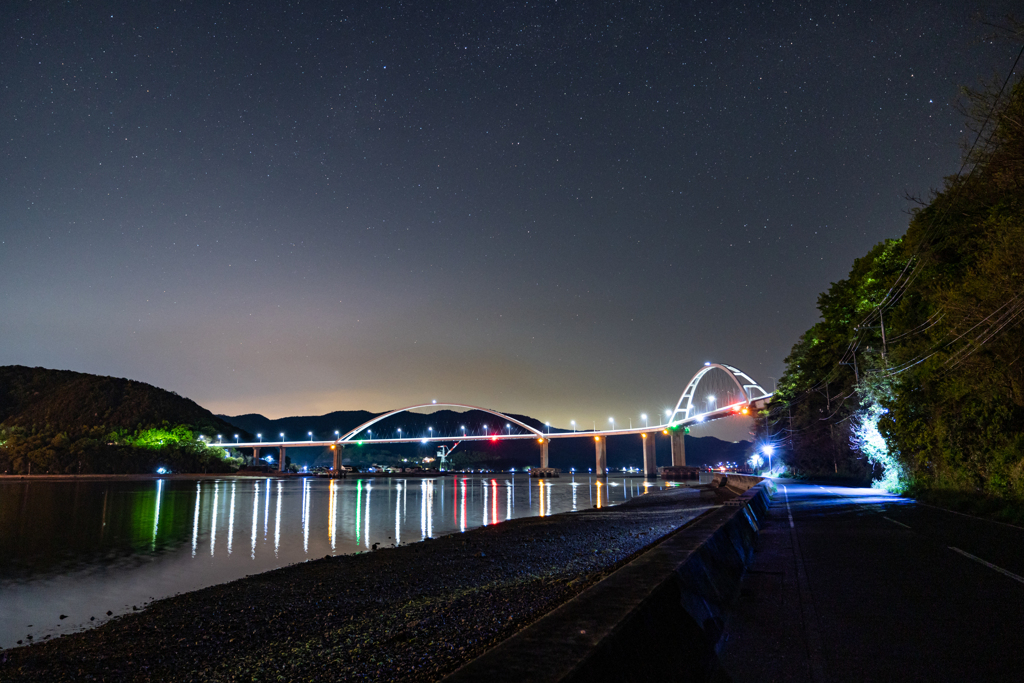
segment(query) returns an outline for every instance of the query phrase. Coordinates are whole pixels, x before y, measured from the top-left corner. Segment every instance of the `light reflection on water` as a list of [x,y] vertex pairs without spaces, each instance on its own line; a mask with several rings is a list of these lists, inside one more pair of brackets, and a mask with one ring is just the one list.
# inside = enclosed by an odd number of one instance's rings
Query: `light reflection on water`
[[[122,481],[0,481],[0,647],[10,647],[31,633],[35,640],[103,622],[107,609],[119,615],[152,600],[306,560],[402,544],[525,516],[546,515],[621,502],[662,484],[622,478],[603,481],[587,476],[532,481],[524,475],[498,474],[419,479],[354,477],[342,480],[302,479],[258,479]],[[232,552],[248,530],[250,553]]]

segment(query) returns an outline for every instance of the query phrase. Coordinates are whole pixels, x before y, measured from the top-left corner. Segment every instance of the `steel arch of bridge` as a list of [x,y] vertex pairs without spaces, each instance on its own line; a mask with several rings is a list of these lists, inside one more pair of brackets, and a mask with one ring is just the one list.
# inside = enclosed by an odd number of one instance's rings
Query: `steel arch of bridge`
[[491,414],[523,428],[540,438],[545,438],[544,434],[538,430],[512,417],[494,410],[482,407],[463,404],[447,403],[428,403],[405,407],[382,414],[358,426],[335,440],[335,444],[341,444],[352,441],[356,435],[377,423],[395,415],[417,409],[428,408],[453,407],[479,411]]
[[[708,373],[715,369],[723,370],[733,381],[740,390],[748,404],[757,399],[766,397],[770,394],[745,373],[733,366],[715,363],[708,363],[695,374],[686,387],[678,402],[668,422],[670,423],[691,418],[694,407],[693,402],[696,388],[700,380]],[[683,411],[683,417],[677,417]],[[685,401],[685,409],[682,408]]]

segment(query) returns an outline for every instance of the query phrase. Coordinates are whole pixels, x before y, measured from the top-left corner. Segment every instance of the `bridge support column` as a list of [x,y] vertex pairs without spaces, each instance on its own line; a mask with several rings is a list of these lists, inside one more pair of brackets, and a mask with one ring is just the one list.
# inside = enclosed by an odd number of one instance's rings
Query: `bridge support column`
[[341,465],[343,464],[343,446],[339,444],[335,444],[332,448],[333,460],[332,468],[335,473],[340,472]]
[[606,439],[599,436],[595,436],[596,462],[595,473],[598,475],[604,475],[606,472],[607,464]]
[[539,439],[540,449],[540,468],[549,468],[549,439]]
[[656,462],[655,447],[655,437],[653,432],[651,433],[645,433],[641,434],[642,438],[644,475],[648,478],[654,478],[658,474]]
[[253,447],[252,461],[250,464],[254,466],[258,464],[259,460],[260,447]]
[[685,449],[685,428],[679,427],[674,430],[670,430],[670,434],[672,458],[672,466],[686,466]]
[[279,450],[279,463],[278,472],[285,472],[286,454],[286,450],[284,446],[281,446]]

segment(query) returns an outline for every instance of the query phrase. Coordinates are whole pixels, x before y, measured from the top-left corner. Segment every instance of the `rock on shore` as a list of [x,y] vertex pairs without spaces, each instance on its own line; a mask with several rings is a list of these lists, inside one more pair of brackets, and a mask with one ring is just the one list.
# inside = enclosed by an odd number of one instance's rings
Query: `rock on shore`
[[641,497],[621,506],[543,517],[523,518],[415,544],[368,553],[316,560],[155,602],[144,611],[116,619],[100,627],[39,644],[0,652],[0,681],[291,681],[384,680],[435,681],[567,600],[718,502],[695,490],[677,489]]

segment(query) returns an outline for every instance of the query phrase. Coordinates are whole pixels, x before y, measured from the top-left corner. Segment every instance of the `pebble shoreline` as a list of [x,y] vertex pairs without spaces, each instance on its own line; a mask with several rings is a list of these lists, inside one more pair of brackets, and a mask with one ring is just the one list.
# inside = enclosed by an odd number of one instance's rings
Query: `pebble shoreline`
[[726,491],[672,489],[639,497],[617,507],[514,520],[396,548],[311,561],[154,602],[143,611],[115,619],[99,627],[29,646],[0,651],[0,681],[296,681],[376,680],[436,681],[569,599],[721,501]]

